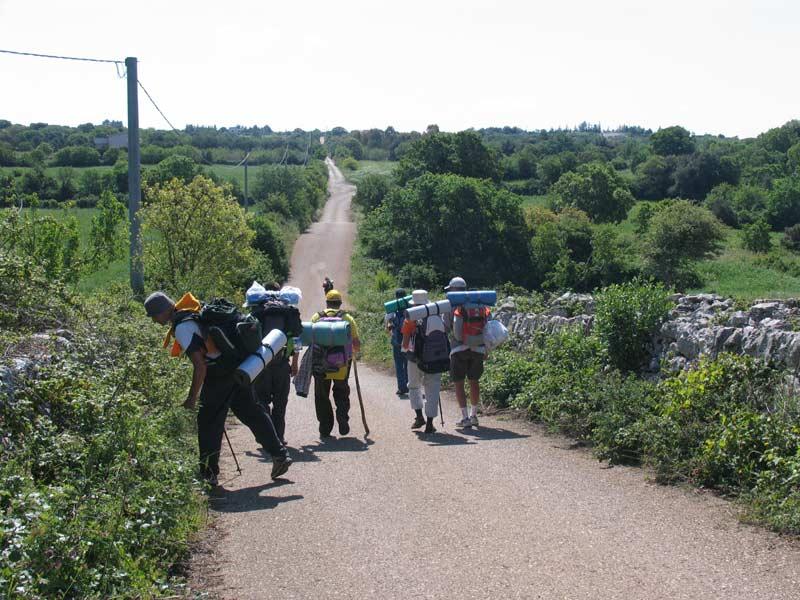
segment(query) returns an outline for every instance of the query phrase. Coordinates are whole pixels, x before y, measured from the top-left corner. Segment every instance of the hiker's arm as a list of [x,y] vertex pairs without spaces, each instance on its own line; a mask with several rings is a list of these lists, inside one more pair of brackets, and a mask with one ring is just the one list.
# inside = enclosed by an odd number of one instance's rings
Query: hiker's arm
[[206,374],[206,365],[204,353],[200,350],[197,350],[188,355],[193,365],[193,371],[192,380],[188,396],[183,406],[188,409],[194,408],[197,402]]
[[359,353],[361,348],[360,339],[360,338],[355,337],[357,338],[353,338],[353,348],[354,352]]

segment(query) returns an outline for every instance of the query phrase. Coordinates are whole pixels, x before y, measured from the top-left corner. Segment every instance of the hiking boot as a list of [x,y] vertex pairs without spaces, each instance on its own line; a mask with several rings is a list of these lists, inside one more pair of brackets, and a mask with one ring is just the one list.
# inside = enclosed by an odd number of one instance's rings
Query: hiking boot
[[271,473],[271,478],[274,480],[287,472],[289,468],[293,461],[289,456],[280,456],[273,459],[273,465]]
[[467,428],[472,426],[472,422],[470,418],[469,417],[465,417],[458,421],[455,426],[458,428]]
[[350,431],[350,427],[348,422],[340,422],[339,425],[339,431],[340,435],[347,435]]
[[426,434],[434,433],[437,431],[435,427],[434,426],[432,421],[429,421],[426,425],[424,432]]
[[414,421],[411,427],[413,429],[417,429],[425,425],[425,419],[421,416],[416,416]]
[[470,417],[470,422],[471,426],[473,426],[477,427],[479,424],[479,422],[477,414],[474,415]]

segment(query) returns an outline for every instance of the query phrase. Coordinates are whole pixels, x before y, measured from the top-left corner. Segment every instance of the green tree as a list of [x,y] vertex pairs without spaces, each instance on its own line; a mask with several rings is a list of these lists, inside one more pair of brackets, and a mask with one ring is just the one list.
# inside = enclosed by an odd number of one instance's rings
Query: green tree
[[174,178],[165,183],[146,186],[147,204],[142,210],[142,235],[145,242],[144,260],[145,272],[150,287],[167,289],[177,293],[191,290],[203,297],[239,293],[253,279],[265,279],[274,277],[266,263],[267,274],[265,278],[265,265],[251,245],[256,233],[247,225],[244,211],[225,187],[217,187],[208,177],[198,176],[188,184]]
[[741,233],[743,247],[755,253],[767,253],[771,250],[770,225],[762,218],[755,222],[744,226]]
[[800,222],[800,175],[795,175],[779,179],[774,182],[773,189],[769,192],[767,200],[767,218],[772,227],[779,230],[793,225]]
[[690,154],[694,151],[695,147],[694,141],[689,131],[680,126],[671,126],[660,130],[652,134],[650,140],[654,153],[663,156]]
[[635,188],[637,197],[641,199],[652,200],[661,200],[668,197],[669,189],[672,184],[672,176],[674,169],[674,161],[670,160],[659,155],[652,155],[638,166],[636,171]]
[[146,169],[144,173],[144,179],[149,186],[163,184],[175,178],[184,183],[189,183],[198,175],[202,173],[202,167],[189,157],[175,154],[166,158],[153,167]]
[[379,206],[391,188],[391,183],[390,179],[384,176],[376,174],[368,174],[362,178],[357,187],[357,191],[354,197],[354,202],[368,212]]
[[717,251],[724,235],[719,223],[708,209],[694,205],[684,200],[678,200],[667,204],[652,216],[644,242],[643,253],[647,262],[647,270],[653,275],[664,281],[667,285],[683,288],[696,282],[697,278],[692,262],[712,256]]
[[384,199],[381,205],[366,216],[361,229],[365,248],[369,256],[383,259],[398,271],[405,265],[431,265],[442,279],[457,271],[473,285],[487,285],[505,281],[522,281],[529,275],[527,232],[519,197],[504,190],[499,190],[488,181],[454,175],[436,175],[428,173],[412,181],[404,188],[395,188]]
[[401,159],[396,171],[398,182],[403,184],[425,173],[442,174],[448,173],[483,179],[486,178],[498,181],[501,174],[501,167],[495,152],[484,143],[475,131],[464,131],[456,134],[432,132],[411,143]]
[[582,165],[574,172],[565,173],[550,190],[554,206],[558,211],[568,207],[573,207],[583,211],[595,222],[618,222],[624,220],[635,201],[624,179],[610,166],[603,163],[596,162]]
[[93,268],[98,269],[106,266],[112,261],[124,256],[128,241],[127,228],[127,217],[125,205],[117,199],[111,191],[105,190],[101,195],[96,207],[96,212],[91,221],[89,262]]
[[288,279],[290,264],[283,234],[278,224],[264,215],[250,215],[248,217],[248,225],[254,230],[255,234],[252,245],[255,249],[263,254],[269,259],[273,271],[280,281]]

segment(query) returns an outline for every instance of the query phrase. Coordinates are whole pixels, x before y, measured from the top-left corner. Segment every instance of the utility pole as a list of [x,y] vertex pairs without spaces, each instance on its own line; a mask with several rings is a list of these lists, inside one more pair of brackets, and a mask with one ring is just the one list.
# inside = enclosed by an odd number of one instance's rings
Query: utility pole
[[129,199],[130,239],[130,284],[134,295],[141,298],[144,294],[142,243],[140,232],[140,222],[138,213],[141,199],[139,126],[138,101],[138,84],[137,57],[127,57],[125,61],[127,77],[128,115],[128,177]]

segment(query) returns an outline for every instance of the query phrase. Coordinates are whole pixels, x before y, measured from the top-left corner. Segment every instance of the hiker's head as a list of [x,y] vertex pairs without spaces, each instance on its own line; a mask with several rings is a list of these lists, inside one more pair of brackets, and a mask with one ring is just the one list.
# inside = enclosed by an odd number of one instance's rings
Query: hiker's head
[[413,305],[417,306],[424,305],[428,303],[428,291],[421,289],[412,291],[412,301]]
[[173,315],[175,304],[173,300],[164,293],[160,291],[156,291],[149,295],[145,300],[144,305],[147,316],[160,325],[168,324]]
[[453,291],[465,291],[467,287],[465,280],[461,277],[456,276],[452,278],[447,286],[444,288],[446,292]]
[[395,298],[398,299],[404,298],[407,294],[406,295],[406,290],[402,288],[397,288],[395,291]]
[[280,291],[281,287],[279,283],[276,281],[272,281],[265,284],[264,283],[264,288],[269,291]]
[[326,293],[326,303],[328,308],[333,308],[337,309],[341,307],[342,301],[342,296],[340,292],[334,289],[332,289]]

